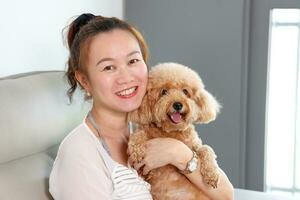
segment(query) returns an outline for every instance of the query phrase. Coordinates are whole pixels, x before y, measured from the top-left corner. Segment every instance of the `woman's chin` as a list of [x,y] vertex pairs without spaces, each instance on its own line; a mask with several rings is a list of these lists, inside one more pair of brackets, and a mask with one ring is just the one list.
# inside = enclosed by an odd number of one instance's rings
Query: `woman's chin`
[[138,109],[141,104],[142,100],[142,98],[140,99],[134,99],[136,100],[129,102],[131,101],[123,102],[119,102],[117,105],[118,109],[122,112],[131,112],[137,109]]
[[137,109],[138,109],[139,105],[140,104],[137,105],[127,106],[119,109],[123,112],[127,112],[125,113],[131,112]]

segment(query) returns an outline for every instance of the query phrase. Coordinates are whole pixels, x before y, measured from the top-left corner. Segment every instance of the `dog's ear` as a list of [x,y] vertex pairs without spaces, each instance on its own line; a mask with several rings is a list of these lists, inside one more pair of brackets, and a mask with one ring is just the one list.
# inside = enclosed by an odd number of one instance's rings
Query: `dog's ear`
[[148,124],[152,121],[152,117],[151,106],[149,103],[149,97],[148,90],[143,98],[142,102],[139,108],[133,111],[128,114],[128,120],[135,123],[140,124]]
[[201,89],[196,91],[195,97],[195,101],[199,108],[196,119],[195,123],[203,123],[205,124],[215,120],[215,119],[217,115],[220,110],[221,106],[213,96],[203,88]]

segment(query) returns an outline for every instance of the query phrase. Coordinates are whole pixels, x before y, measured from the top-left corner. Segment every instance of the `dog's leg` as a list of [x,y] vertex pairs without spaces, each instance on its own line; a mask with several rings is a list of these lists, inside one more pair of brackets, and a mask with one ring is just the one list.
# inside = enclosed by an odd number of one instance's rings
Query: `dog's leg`
[[128,154],[131,158],[133,162],[141,162],[144,157],[145,153],[145,143],[148,139],[147,135],[146,134],[143,130],[139,130],[131,135],[130,134],[130,139],[129,139],[127,152]]
[[213,188],[217,188],[218,183],[219,179],[219,168],[216,160],[216,156],[213,150],[210,146],[206,145],[203,145],[197,149],[197,155],[199,156],[200,164],[200,171],[202,175],[204,182],[209,186]]

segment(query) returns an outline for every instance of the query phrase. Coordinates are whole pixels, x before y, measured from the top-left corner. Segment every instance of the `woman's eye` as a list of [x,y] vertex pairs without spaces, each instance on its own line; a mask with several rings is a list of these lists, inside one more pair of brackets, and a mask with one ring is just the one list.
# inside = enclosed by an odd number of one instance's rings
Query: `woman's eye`
[[167,94],[167,89],[163,89],[162,91],[161,89],[161,94],[162,96]]
[[187,89],[184,89],[182,90],[185,95],[189,97],[189,93]]
[[131,59],[129,62],[129,64],[133,64],[139,61],[139,59]]
[[110,71],[114,69],[115,68],[111,65],[107,66],[106,65],[103,69],[103,71]]

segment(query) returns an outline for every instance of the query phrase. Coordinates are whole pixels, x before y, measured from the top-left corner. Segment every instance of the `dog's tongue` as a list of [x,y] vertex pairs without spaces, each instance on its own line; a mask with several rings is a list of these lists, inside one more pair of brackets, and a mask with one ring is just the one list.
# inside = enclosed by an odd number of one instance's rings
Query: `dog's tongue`
[[179,112],[174,112],[176,113],[171,114],[171,118],[173,122],[177,124],[178,123],[181,121],[181,116]]

